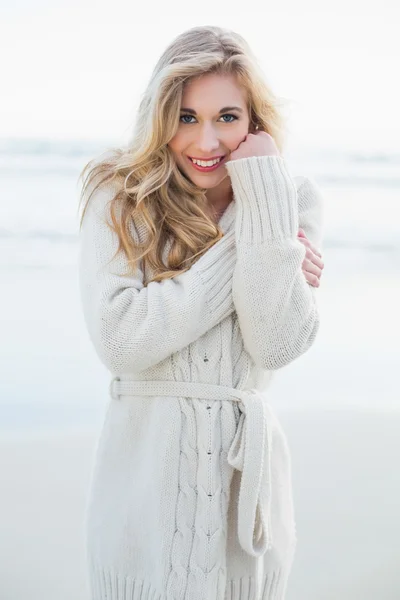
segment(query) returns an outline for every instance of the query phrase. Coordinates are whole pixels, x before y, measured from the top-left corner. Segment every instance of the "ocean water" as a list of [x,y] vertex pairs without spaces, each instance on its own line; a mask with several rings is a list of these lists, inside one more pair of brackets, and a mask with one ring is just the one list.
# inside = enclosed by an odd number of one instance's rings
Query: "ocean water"
[[[103,152],[107,147],[99,142],[55,142],[35,140],[3,140],[0,144],[0,268],[3,285],[1,320],[2,340],[0,351],[0,428],[4,431],[40,428],[97,426],[101,421],[108,394],[109,375],[97,357],[89,341],[81,312],[77,275],[79,174],[86,162]],[[283,410],[297,410],[309,407],[396,410],[400,407],[400,388],[397,378],[400,362],[398,349],[400,290],[400,155],[340,152],[322,148],[298,148],[285,156],[292,174],[312,176],[321,187],[325,200],[324,242],[322,249],[325,266],[320,289],[321,328],[317,341],[308,353],[280,372],[272,394],[274,402]]]

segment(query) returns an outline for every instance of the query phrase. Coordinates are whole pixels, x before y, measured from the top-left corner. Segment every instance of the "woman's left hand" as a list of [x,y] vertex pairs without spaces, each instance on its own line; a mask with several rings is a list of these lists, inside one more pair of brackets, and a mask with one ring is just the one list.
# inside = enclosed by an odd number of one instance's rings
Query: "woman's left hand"
[[322,256],[318,249],[309,241],[305,234],[303,229],[300,228],[297,238],[306,248],[306,255],[302,264],[302,270],[308,283],[309,283],[315,287],[320,287],[320,280],[324,266],[324,263],[321,258]]

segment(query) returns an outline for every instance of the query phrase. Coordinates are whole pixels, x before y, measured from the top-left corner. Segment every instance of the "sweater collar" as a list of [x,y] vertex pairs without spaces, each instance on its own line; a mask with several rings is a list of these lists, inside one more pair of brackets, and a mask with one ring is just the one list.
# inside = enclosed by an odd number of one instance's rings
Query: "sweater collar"
[[235,218],[236,208],[235,202],[236,201],[232,200],[220,218],[218,224],[225,234],[230,230],[234,222]]

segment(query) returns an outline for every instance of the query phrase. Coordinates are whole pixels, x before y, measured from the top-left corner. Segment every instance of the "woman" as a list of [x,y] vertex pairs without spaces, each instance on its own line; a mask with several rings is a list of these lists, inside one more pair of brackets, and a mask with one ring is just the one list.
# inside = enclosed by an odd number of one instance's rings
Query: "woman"
[[97,448],[87,512],[87,555],[93,600],[275,600],[284,598],[296,544],[289,451],[283,431],[268,402],[267,388],[274,373],[309,350],[317,335],[319,320],[315,294],[323,266],[320,253],[322,202],[318,186],[307,177],[291,177],[282,154],[282,121],[276,100],[265,81],[246,42],[236,33],[217,27],[196,27],[178,36],[161,56],[139,107],[135,132],[128,148],[116,150],[93,166],[86,177],[83,197],[90,189],[81,222],[80,275],[83,309],[88,331],[99,357],[112,374],[109,403]]

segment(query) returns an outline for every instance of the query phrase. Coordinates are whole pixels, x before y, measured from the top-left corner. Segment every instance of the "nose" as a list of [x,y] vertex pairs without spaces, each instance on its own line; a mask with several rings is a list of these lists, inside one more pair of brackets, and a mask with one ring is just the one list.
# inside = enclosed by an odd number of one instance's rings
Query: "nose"
[[219,148],[220,144],[218,136],[216,131],[212,124],[205,123],[201,129],[197,143],[199,153],[207,154]]

